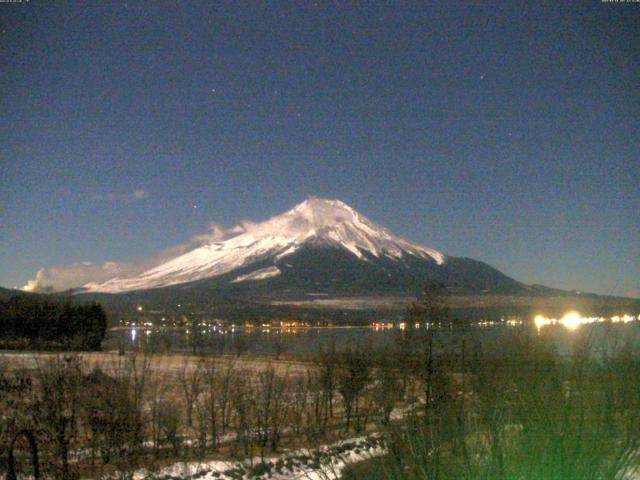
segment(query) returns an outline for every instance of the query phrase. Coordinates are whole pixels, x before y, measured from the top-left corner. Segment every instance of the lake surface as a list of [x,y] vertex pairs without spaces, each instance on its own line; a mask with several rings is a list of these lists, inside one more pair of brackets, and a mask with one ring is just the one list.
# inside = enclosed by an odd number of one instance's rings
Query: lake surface
[[[272,328],[237,329],[223,333],[216,327],[204,327],[195,332],[186,328],[150,328],[117,328],[109,331],[104,344],[104,349],[130,351],[134,349],[156,353],[183,352],[225,354],[249,353],[259,355],[265,354],[298,355],[318,353],[322,351],[369,348],[376,350],[396,348],[402,339],[411,334],[408,329],[361,327],[311,327],[281,330]],[[558,324],[537,328],[534,322],[517,320],[487,324],[474,324],[464,328],[430,328],[436,349],[459,349],[464,345],[495,345],[497,341],[506,342],[520,335],[542,336],[552,341],[561,354],[570,354],[578,346],[587,343],[596,351],[616,351],[627,345],[640,350],[640,321],[635,320],[627,323],[597,323],[581,325],[571,328]]]

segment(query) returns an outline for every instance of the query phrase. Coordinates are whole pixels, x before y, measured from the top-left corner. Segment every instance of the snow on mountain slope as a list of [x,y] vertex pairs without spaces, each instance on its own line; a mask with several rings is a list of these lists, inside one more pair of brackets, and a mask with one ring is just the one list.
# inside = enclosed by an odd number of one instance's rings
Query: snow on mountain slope
[[248,274],[238,276],[237,278],[232,281],[232,283],[237,283],[245,281],[256,280],[260,280],[273,277],[282,274],[279,268],[275,266],[265,268],[256,270]]
[[[297,251],[302,245],[309,241],[319,242],[346,249],[361,260],[367,261],[366,253],[375,257],[386,256],[396,260],[408,255],[434,261],[439,265],[445,263],[445,256],[437,251],[414,244],[394,235],[386,229],[372,222],[341,201],[310,198],[284,214],[273,217],[265,222],[245,225],[244,232],[224,241],[209,243],[188,252],[132,278],[115,278],[103,283],[92,283],[84,286],[85,291],[114,293],[161,287],[185,283],[226,274],[240,268],[246,268],[256,261],[274,258],[274,262]],[[275,266],[255,271],[235,278],[235,282],[264,279],[281,273]]]

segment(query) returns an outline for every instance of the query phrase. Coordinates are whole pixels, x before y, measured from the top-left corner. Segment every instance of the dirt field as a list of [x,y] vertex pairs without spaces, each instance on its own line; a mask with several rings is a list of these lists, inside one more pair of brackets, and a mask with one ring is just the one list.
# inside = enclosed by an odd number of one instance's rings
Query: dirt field
[[[78,357],[89,371],[97,367],[106,372],[122,368],[129,359],[131,354],[120,355],[116,352],[102,352],[0,352],[0,368],[7,368],[11,370],[32,370],[54,357]],[[232,364],[236,369],[257,372],[264,370],[269,366],[275,367],[277,373],[283,375],[297,376],[306,374],[311,364],[302,361],[282,360],[276,360],[263,357],[239,356],[216,356],[215,361],[223,368]],[[142,362],[146,358],[149,362],[149,370],[158,374],[166,374],[177,373],[185,369],[194,369],[204,357],[186,354],[177,353],[168,355],[138,355],[138,359]]]

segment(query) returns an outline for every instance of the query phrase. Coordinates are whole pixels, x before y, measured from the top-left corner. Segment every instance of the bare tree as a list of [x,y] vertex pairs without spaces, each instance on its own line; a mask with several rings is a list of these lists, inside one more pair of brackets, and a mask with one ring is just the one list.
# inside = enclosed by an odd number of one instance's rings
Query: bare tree
[[269,365],[267,368],[259,373],[256,392],[256,423],[257,439],[261,457],[264,458],[265,447],[269,446],[273,452],[277,449],[280,438],[283,419],[286,415],[285,408],[286,403],[285,399],[287,382],[287,375],[281,376],[277,375],[273,366]]
[[231,406],[231,394],[236,377],[235,364],[230,361],[224,371],[219,384],[217,399],[221,430],[221,434],[225,434],[229,426],[232,409]]
[[332,343],[332,347],[327,351],[320,354],[319,362],[320,370],[320,384],[323,394],[323,402],[324,404],[322,409],[323,415],[323,429],[326,429],[330,417],[333,418],[333,405],[336,388],[337,355],[334,347]]
[[188,428],[193,427],[193,410],[194,404],[200,392],[200,386],[202,374],[202,368],[199,363],[195,367],[185,359],[183,366],[179,373],[178,378],[185,404],[186,419]]
[[346,422],[345,430],[349,431],[353,414],[358,414],[358,400],[369,379],[369,365],[366,359],[362,353],[347,351],[342,356],[342,361],[338,368],[338,372],[337,376],[338,382],[338,391],[342,397],[344,406]]
[[231,391],[231,404],[233,409],[235,424],[234,426],[236,434],[236,443],[243,449],[243,455],[249,455],[253,448],[255,423],[254,416],[256,408],[254,396],[252,392],[252,388],[246,375],[237,375],[233,383],[233,387]]
[[23,437],[29,442],[31,460],[33,471],[33,477],[35,480],[39,480],[40,476],[39,455],[38,444],[35,436],[32,430],[24,429],[18,432],[11,441],[8,448],[7,459],[7,471],[6,480],[17,480],[16,469],[16,463],[14,453],[14,449],[18,440],[19,440]]
[[65,480],[76,476],[76,471],[70,466],[69,457],[73,442],[77,439],[78,429],[80,383],[82,378],[80,360],[75,356],[64,357],[58,356],[39,366],[37,372],[38,382],[40,386],[40,393],[32,412],[34,423],[38,425],[47,442],[54,445],[55,457],[58,461],[54,464],[56,476]]
[[213,449],[217,449],[220,425],[218,409],[218,400],[219,390],[221,386],[221,376],[215,361],[211,358],[207,358],[202,365],[202,382],[206,392],[201,405],[201,412],[202,420],[207,426],[207,430],[211,438],[211,444]]
[[288,348],[288,346],[285,340],[285,334],[281,331],[277,331],[275,335],[274,343],[273,344],[274,346],[275,360],[279,360],[282,354],[286,352]]
[[241,333],[234,338],[233,343],[233,348],[235,352],[237,357],[240,357],[242,354],[247,352],[249,347],[247,341]]
[[299,377],[292,380],[290,390],[291,388],[291,403],[288,412],[289,423],[295,436],[300,436],[302,433],[305,421],[305,414],[309,390],[309,383],[306,377]]
[[376,370],[376,382],[373,391],[373,397],[381,413],[382,425],[388,425],[390,420],[391,414],[395,406],[403,397],[403,387],[396,363],[393,358],[393,356],[386,348],[378,357],[379,359]]

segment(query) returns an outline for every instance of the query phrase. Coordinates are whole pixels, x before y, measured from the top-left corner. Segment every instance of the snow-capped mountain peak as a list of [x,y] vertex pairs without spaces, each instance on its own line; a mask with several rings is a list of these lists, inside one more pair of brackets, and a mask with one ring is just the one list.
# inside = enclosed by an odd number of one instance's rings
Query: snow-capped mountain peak
[[[193,250],[161,264],[133,278],[115,278],[100,284],[94,283],[85,285],[85,291],[117,293],[125,291],[155,288],[185,283],[226,274],[241,268],[245,270],[258,260],[263,264],[259,271],[237,276],[233,282],[252,281],[273,277],[281,273],[274,263],[295,252],[308,242],[324,244],[347,250],[365,262],[368,255],[375,257],[386,256],[393,259],[401,259],[405,254],[436,262],[440,266],[445,260],[445,256],[437,251],[414,244],[394,235],[386,229],[372,222],[344,203],[338,200],[328,200],[312,197],[287,212],[260,223],[244,223],[241,233],[223,241],[207,243]],[[273,267],[264,268],[265,260],[273,260]]]

